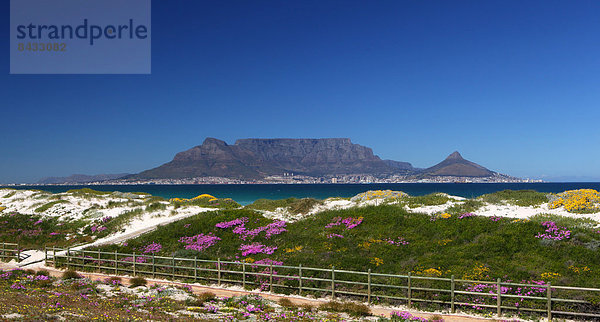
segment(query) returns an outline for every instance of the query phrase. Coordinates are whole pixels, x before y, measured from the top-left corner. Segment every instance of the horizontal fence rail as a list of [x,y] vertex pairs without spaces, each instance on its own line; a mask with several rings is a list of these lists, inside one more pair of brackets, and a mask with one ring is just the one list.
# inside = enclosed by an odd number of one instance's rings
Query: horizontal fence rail
[[0,244],[0,260],[3,261],[9,261],[13,259],[15,259],[18,263],[20,260],[21,254],[19,244],[13,243],[7,243],[3,242],[1,243]]
[[494,281],[482,281],[414,275],[410,273],[403,275],[375,273],[371,271],[359,271],[341,270],[334,268],[321,268],[240,262],[159,256],[144,254],[65,249],[52,247],[45,249],[46,265],[82,271],[97,271],[115,275],[126,274],[156,278],[179,279],[183,281],[240,285],[245,288],[252,287],[267,291],[290,294],[338,297],[362,300],[371,303],[386,302],[392,304],[406,304],[410,307],[418,303],[434,304],[447,308],[454,314],[459,307],[480,310],[492,310],[499,316],[508,311],[527,312],[545,314],[550,320],[555,315],[570,317],[600,318],[600,289],[539,284],[515,283],[498,279]]

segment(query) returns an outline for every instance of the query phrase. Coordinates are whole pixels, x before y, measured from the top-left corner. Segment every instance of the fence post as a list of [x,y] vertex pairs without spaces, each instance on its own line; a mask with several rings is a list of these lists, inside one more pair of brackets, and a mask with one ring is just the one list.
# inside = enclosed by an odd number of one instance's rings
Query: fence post
[[302,269],[302,264],[299,264],[299,294],[301,297],[302,293],[303,282]]
[[197,256],[195,256],[194,263],[194,279],[196,282],[198,278],[197,273],[198,272],[197,267],[198,267],[197,260]]
[[156,276],[155,258],[155,257],[154,253],[152,256],[152,277],[155,278]]
[[71,262],[70,255],[70,248],[67,248],[67,270],[70,270],[70,260]]
[[97,268],[98,272],[101,272],[101,252],[98,248],[97,255]]
[[245,290],[246,284],[246,261],[242,262],[242,285]]
[[173,254],[172,259],[172,278],[174,281],[175,277],[175,257]]
[[451,275],[451,313],[455,313],[455,286],[454,275]]
[[331,276],[331,280],[332,296],[333,301],[335,298],[335,266],[332,266]]
[[53,246],[53,257],[52,261],[53,263],[53,267],[57,268],[56,267],[56,253],[55,246]]
[[220,258],[218,258],[217,263],[217,285],[221,285],[221,263]]
[[500,317],[501,315],[501,280],[499,277],[497,280],[497,316]]
[[369,267],[368,272],[368,279],[367,284],[368,288],[367,293],[368,301],[367,301],[370,306],[371,302],[371,270]]
[[3,260],[5,257],[6,251],[5,253],[6,248],[6,244],[4,241],[2,244],[2,256]]
[[547,309],[548,321],[552,321],[552,307],[551,288],[551,282],[548,282],[547,287]]
[[408,275],[408,280],[407,284],[408,290],[408,307],[410,308],[412,304],[412,297],[411,280],[411,272],[409,272]]
[[114,263],[115,275],[118,275],[118,257],[117,250],[115,250],[114,253]]
[[136,255],[134,251],[133,253],[133,274],[134,278],[136,274]]
[[45,261],[49,260],[48,259],[48,251],[46,245],[44,248],[45,259],[44,257]]
[[270,274],[269,283],[270,287],[269,291],[272,292],[273,290],[273,266],[271,262],[270,265]]

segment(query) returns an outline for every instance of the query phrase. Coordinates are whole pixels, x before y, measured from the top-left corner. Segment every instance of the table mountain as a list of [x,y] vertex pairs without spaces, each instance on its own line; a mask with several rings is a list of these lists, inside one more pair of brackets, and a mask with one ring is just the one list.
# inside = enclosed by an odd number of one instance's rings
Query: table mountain
[[[142,172],[131,177],[139,179],[182,178],[212,176],[247,179],[259,179],[271,175],[282,175],[286,173],[314,176],[354,174],[370,174],[377,175],[397,173],[397,166],[389,165],[374,154],[370,148],[353,143],[347,138],[307,139],[241,139],[230,145],[223,141],[213,138],[207,138],[201,145],[177,154],[172,161],[153,169]],[[413,169],[409,164],[403,164],[404,169]]]

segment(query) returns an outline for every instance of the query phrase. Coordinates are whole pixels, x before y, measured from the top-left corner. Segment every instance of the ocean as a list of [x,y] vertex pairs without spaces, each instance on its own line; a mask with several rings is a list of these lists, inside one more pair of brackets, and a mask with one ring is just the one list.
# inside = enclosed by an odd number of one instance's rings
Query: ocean
[[8,187],[19,189],[37,189],[55,193],[64,192],[71,189],[89,188],[101,191],[144,192],[165,198],[190,198],[205,193],[221,198],[231,198],[244,206],[260,198],[272,199],[282,199],[292,197],[301,198],[310,197],[320,199],[331,197],[351,197],[359,193],[371,190],[390,190],[403,191],[411,195],[423,195],[435,192],[442,192],[452,195],[470,198],[485,194],[508,189],[515,190],[531,189],[541,192],[550,192],[555,193],[575,189],[591,189],[600,190],[600,182],[569,182],[567,183],[433,183],[407,183],[385,184],[259,184],[237,185],[95,185],[91,186],[83,185],[58,186],[54,185],[44,186],[26,186]]

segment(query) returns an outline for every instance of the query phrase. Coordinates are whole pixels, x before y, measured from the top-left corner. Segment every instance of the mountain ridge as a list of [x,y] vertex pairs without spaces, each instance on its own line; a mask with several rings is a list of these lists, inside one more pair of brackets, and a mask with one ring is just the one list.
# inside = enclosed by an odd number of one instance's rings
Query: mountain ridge
[[441,162],[431,167],[424,169],[414,168],[411,163],[392,160],[383,160],[368,147],[353,143],[347,138],[298,139],[282,138],[261,139],[257,138],[238,139],[231,145],[222,140],[207,137],[202,144],[176,154],[172,160],[157,167],[126,177],[130,179],[178,179],[198,177],[220,177],[245,180],[263,179],[270,176],[280,176],[290,174],[318,177],[348,175],[370,175],[382,177],[398,175],[428,178],[445,176],[450,177],[491,177],[499,174],[478,164],[464,159],[457,150]]

